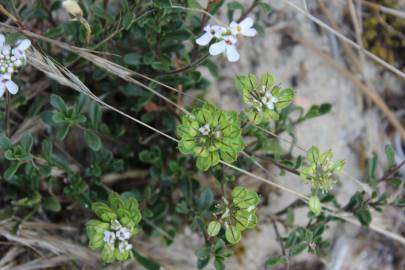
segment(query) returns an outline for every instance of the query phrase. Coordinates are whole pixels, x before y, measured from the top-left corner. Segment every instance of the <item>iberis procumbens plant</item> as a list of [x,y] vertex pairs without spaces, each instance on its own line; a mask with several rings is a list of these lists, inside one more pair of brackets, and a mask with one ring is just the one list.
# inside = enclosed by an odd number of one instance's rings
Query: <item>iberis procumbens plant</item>
[[124,199],[119,195],[115,193],[111,193],[108,200],[108,205],[101,202],[96,202],[92,204],[92,209],[98,217],[98,219],[89,220],[86,225],[87,234],[90,240],[89,246],[92,250],[101,250],[101,258],[103,262],[108,263],[116,261],[124,261],[131,257],[132,244],[130,244],[130,239],[139,232],[138,225],[142,217],[139,208],[137,200],[131,197],[127,199]]
[[223,197],[221,202],[216,205],[217,211],[214,213],[215,219],[209,223],[207,230],[208,236],[214,237],[218,235],[223,228],[225,239],[231,244],[237,244],[241,239],[241,233],[242,231],[256,227],[257,221],[256,212],[256,208],[260,201],[260,199],[257,193],[249,190],[242,186],[237,186],[232,191],[232,197],[230,201],[224,197]]
[[290,105],[294,96],[294,92],[291,88],[281,89],[280,86],[275,84],[275,81],[272,75],[268,74],[263,75],[258,81],[256,76],[250,74],[246,75],[237,76],[235,84],[242,96],[244,102],[247,106],[245,112],[250,120],[257,124],[267,122],[271,119],[278,120],[280,111]]
[[202,107],[194,110],[191,114],[185,115],[181,118],[181,123],[177,128],[177,132],[180,138],[178,146],[180,151],[185,154],[191,154],[197,158],[196,164],[198,169],[204,171],[213,166],[217,165],[221,159],[226,162],[231,163],[235,161],[239,152],[243,151],[244,143],[241,134],[240,122],[236,112],[223,112],[213,105],[206,104]]

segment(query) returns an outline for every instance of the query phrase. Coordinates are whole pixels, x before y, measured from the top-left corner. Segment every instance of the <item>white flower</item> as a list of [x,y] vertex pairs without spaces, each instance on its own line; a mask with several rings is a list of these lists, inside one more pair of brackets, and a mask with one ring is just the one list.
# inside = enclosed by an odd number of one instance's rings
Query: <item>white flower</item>
[[105,231],[104,234],[104,239],[103,237],[104,242],[106,242],[110,247],[114,247],[116,237],[114,233],[114,232],[109,231]]
[[261,99],[262,103],[265,104],[268,109],[273,110],[275,105],[278,101],[278,98],[274,97],[271,92],[272,91],[268,91],[270,90],[266,91],[264,96]]
[[126,240],[130,238],[131,237],[131,233],[127,228],[123,227],[121,227],[116,233],[116,237],[120,240]]
[[205,136],[208,135],[209,135],[210,131],[210,127],[209,124],[205,124],[205,125],[199,128],[200,133]]
[[233,36],[229,35],[231,36],[224,36],[222,40],[211,45],[209,49],[209,53],[212,55],[217,55],[222,53],[226,53],[227,59],[231,62],[235,62],[239,60],[240,56],[236,48],[235,44],[237,43],[237,39]]
[[26,57],[25,52],[31,45],[31,44],[30,40],[26,39],[22,39],[24,40],[18,40],[16,43],[17,47],[13,48],[12,51],[13,56],[17,59],[24,59],[25,62]]
[[11,79],[11,74],[7,73],[3,74],[0,74],[0,96],[1,98],[6,90],[10,93],[14,95],[15,94],[18,92],[18,85],[14,83]]
[[131,250],[133,246],[126,241],[123,241],[119,243],[118,247],[120,252],[127,251]]
[[208,25],[204,27],[204,29],[205,33],[195,41],[199,45],[204,46],[208,44],[214,37],[217,38],[221,38],[222,34],[227,30],[224,27],[217,25],[212,26]]
[[248,17],[249,18],[246,18],[239,23],[235,22],[231,22],[230,27],[231,30],[233,35],[235,35],[235,36],[239,34],[246,36],[251,37],[255,36],[257,33],[256,29],[255,29],[252,27],[254,23],[253,19]]

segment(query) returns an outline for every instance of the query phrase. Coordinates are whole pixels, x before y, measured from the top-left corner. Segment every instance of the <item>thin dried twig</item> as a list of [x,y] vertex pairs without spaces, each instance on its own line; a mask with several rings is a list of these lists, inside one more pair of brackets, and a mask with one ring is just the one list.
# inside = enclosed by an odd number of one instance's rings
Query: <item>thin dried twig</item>
[[363,4],[372,8],[374,8],[384,13],[391,15],[396,16],[400,18],[405,19],[405,12],[391,8],[375,3],[370,2],[365,0],[361,0],[361,1]]
[[[287,4],[301,13],[307,17],[312,21],[317,24],[321,27],[331,32],[337,36],[339,38],[353,47],[359,50],[363,49],[355,42],[345,36],[336,30],[326,24],[319,19],[309,13],[302,8],[288,0],[284,0]],[[366,50],[364,50],[365,55],[377,62],[403,79],[405,79],[405,73],[396,68],[379,57],[370,52]]]

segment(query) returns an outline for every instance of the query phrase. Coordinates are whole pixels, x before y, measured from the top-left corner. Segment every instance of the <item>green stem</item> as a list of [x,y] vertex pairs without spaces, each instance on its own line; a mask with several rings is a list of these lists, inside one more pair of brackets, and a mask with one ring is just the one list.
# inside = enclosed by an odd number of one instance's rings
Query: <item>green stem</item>
[[5,117],[5,122],[6,136],[9,137],[10,135],[10,95],[8,91],[6,91],[6,105],[5,112],[6,110]]

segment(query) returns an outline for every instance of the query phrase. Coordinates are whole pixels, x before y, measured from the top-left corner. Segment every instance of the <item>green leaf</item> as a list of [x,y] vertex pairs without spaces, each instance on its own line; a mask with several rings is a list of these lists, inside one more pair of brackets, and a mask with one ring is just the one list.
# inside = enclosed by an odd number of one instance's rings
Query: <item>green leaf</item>
[[238,243],[241,239],[241,233],[239,229],[235,226],[231,225],[225,230],[225,236],[227,240],[230,244],[234,244]]
[[12,148],[13,146],[11,140],[7,137],[3,135],[1,135],[0,138],[0,146],[3,150],[7,150]]
[[98,151],[101,149],[102,145],[102,143],[100,139],[94,132],[90,130],[86,130],[85,133],[85,139],[88,146],[94,151]]
[[61,205],[59,201],[54,197],[46,197],[45,199],[44,197],[42,204],[45,210],[51,211],[54,212],[59,212],[61,209]]
[[142,56],[140,54],[134,53],[129,53],[124,56],[124,62],[129,65],[137,66],[141,64]]
[[278,101],[276,104],[276,106],[277,110],[281,110],[285,108],[290,105],[293,99],[295,94],[293,89],[288,88],[281,91],[280,95],[278,97]]
[[310,209],[315,215],[319,215],[321,212],[321,204],[319,198],[315,195],[314,195],[309,198],[308,205]]
[[134,256],[139,263],[144,267],[149,270],[159,270],[160,268],[160,264],[157,262],[144,256],[143,256],[134,250],[132,251],[134,255]]
[[68,124],[64,124],[66,125],[63,125],[59,127],[58,128],[56,134],[57,139],[60,140],[64,140],[66,137],[70,129],[70,125]]
[[387,158],[388,162],[388,166],[390,167],[394,167],[396,165],[395,158],[395,151],[393,147],[391,146],[393,145],[386,145],[385,147],[385,151]]
[[331,110],[331,104],[327,103],[325,103],[320,105],[315,105],[311,106],[311,107],[307,113],[304,117],[304,119],[308,119],[316,117],[323,115],[327,113]]
[[210,159],[209,158],[199,157],[197,159],[197,164],[196,162],[197,169],[201,171],[205,171],[208,170],[211,165]]
[[7,168],[8,169],[4,172],[3,176],[5,180],[10,181],[17,171],[18,169],[18,168],[23,164],[19,162],[17,163],[16,163]]
[[266,14],[266,15],[270,15],[272,12],[272,8],[268,3],[262,2],[261,1],[260,5],[263,10]]
[[33,143],[33,138],[31,134],[27,133],[26,134],[25,133],[21,139],[20,144],[25,152],[29,153],[31,150]]
[[19,200],[14,203],[19,206],[29,207],[31,208],[37,205],[41,202],[41,195],[39,192],[35,191],[30,197],[27,197]]
[[307,158],[309,161],[313,163],[317,163],[319,159],[320,153],[319,149],[315,146],[312,146],[307,152]]
[[265,264],[268,266],[272,266],[280,264],[287,264],[288,262],[288,258],[285,256],[278,256],[276,257],[272,257],[266,260]]
[[355,212],[355,213],[362,225],[367,226],[369,225],[372,219],[371,213],[370,212],[366,206],[364,206]]
[[198,203],[198,207],[200,211],[206,210],[207,209],[212,205],[214,198],[214,196],[210,188],[206,187],[208,188],[204,188],[200,195]]
[[64,101],[60,96],[53,94],[52,94],[50,98],[50,102],[53,107],[57,110],[61,112],[63,112],[67,110],[67,108]]
[[133,12],[129,12],[124,16],[123,21],[123,25],[125,30],[129,30],[131,27],[134,21],[135,16]]
[[214,237],[218,234],[221,228],[221,224],[217,221],[211,221],[208,226],[207,228],[207,232],[209,236]]
[[171,1],[169,0],[153,0],[153,3],[162,8],[172,7],[171,6]]
[[297,244],[291,247],[290,251],[290,255],[292,256],[296,256],[303,252],[303,251],[307,249],[307,244],[305,243],[299,243],[301,244]]

